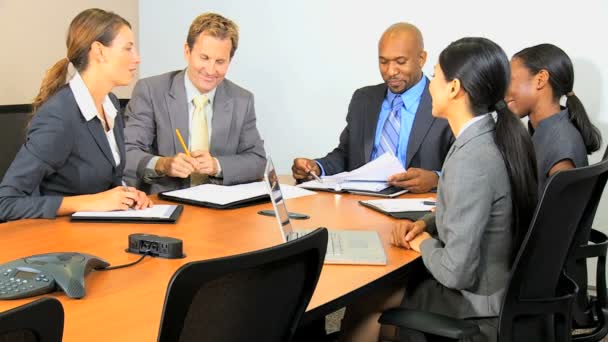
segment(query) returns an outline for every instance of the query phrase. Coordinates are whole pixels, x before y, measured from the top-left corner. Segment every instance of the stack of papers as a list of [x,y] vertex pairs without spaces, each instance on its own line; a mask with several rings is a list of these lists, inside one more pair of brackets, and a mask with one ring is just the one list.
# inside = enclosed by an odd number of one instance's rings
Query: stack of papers
[[401,163],[393,154],[385,153],[385,154],[355,170],[348,172],[344,172],[334,175],[321,177],[322,181],[313,180],[299,184],[298,186],[309,189],[322,190],[328,190],[338,192],[349,192],[353,191],[374,192],[379,192],[391,187],[387,181],[390,176],[399,173],[406,172]]

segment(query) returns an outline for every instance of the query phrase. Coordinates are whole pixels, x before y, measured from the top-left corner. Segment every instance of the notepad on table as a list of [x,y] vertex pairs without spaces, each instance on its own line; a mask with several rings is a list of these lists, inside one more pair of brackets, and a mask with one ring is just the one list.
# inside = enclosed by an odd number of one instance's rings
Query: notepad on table
[[359,201],[360,204],[390,216],[401,219],[409,219],[414,221],[431,212],[431,210],[434,206],[434,198],[423,198],[421,199],[393,199],[371,200]]
[[148,208],[137,210],[132,209],[120,211],[96,212],[91,211],[74,213],[71,217],[71,221],[99,221],[122,222],[129,222],[133,221],[144,222],[174,223],[182,212],[184,206],[178,205],[169,205],[159,204]]

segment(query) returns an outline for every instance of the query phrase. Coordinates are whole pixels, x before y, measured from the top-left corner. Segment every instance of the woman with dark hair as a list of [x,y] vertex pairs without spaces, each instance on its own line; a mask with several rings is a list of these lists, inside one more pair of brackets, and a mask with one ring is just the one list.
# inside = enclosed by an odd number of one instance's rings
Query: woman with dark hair
[[[543,191],[548,178],[558,171],[588,165],[587,155],[598,150],[601,145],[601,136],[599,131],[591,122],[582,103],[573,91],[574,79],[574,72],[571,60],[563,50],[551,44],[540,44],[523,50],[515,54],[511,61],[511,84],[505,100],[512,111],[521,118],[529,116],[528,125],[536,153],[538,166],[539,192]],[[566,108],[560,106],[561,97],[566,97]]]
[[[119,101],[111,92],[112,88],[130,83],[140,60],[134,46],[134,38],[128,22],[116,14],[99,9],[88,9],[77,15],[70,24],[67,37],[67,58],[60,59],[46,74],[33,104],[34,115],[30,123],[25,142],[7,171],[0,185],[0,220],[14,220],[24,218],[53,218],[58,215],[66,215],[79,211],[100,211],[125,210],[131,207],[138,209],[151,206],[151,202],[143,192],[128,187],[121,182],[125,161],[125,153],[122,116],[118,115]],[[76,71],[69,84],[65,84],[70,63]]]
[[[484,340],[497,340],[497,321],[512,262],[529,226],[537,201],[535,157],[531,140],[518,118],[510,112],[504,101],[510,78],[509,60],[503,50],[495,43],[485,38],[464,38],[450,44],[440,55],[429,89],[432,97],[432,112],[434,116],[447,119],[456,139],[445,160],[439,181],[436,212],[419,221],[398,224],[393,231],[392,244],[420,252],[428,275],[425,279],[416,278],[403,289],[389,290],[346,309],[343,341],[376,341],[379,333],[378,316],[385,309],[400,305],[414,309],[425,310],[454,317],[479,320]],[[425,340],[421,334],[409,335],[408,339],[415,341]]]

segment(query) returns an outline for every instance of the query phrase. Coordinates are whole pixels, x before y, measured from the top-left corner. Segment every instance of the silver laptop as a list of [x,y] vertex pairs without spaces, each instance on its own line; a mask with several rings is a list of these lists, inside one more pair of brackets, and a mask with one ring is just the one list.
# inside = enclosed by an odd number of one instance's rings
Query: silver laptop
[[[378,265],[387,265],[387,260],[385,252],[377,232],[371,231],[328,230],[328,245],[325,259],[325,263],[330,264],[355,264]],[[312,232],[312,230],[293,230],[288,214],[288,211],[280,188],[279,181],[270,157],[268,157],[264,177],[268,189],[275,213],[280,231],[284,242],[289,241],[303,236],[308,233]]]

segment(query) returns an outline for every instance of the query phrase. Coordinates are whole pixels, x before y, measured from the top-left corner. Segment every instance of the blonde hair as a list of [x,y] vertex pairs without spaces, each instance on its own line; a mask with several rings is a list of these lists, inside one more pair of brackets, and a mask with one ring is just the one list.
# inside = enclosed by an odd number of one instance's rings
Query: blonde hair
[[53,65],[46,73],[42,81],[40,89],[32,104],[33,113],[66,83],[68,68],[70,62],[73,64],[74,68],[80,72],[86,69],[89,63],[88,55],[92,43],[97,41],[106,46],[110,46],[113,40],[123,26],[131,27],[128,21],[116,14],[105,10],[93,8],[85,10],[77,15],[72,21],[69,28],[66,41],[67,51],[67,57],[60,60]]
[[198,36],[203,32],[211,36],[222,40],[228,38],[231,40],[232,46],[230,54],[230,58],[233,57],[238,46],[238,26],[233,21],[215,13],[203,13],[194,19],[189,29],[187,39],[187,43],[190,50],[192,50],[194,44]]

